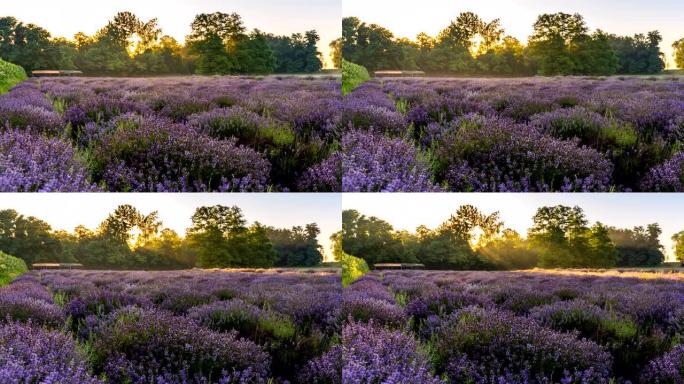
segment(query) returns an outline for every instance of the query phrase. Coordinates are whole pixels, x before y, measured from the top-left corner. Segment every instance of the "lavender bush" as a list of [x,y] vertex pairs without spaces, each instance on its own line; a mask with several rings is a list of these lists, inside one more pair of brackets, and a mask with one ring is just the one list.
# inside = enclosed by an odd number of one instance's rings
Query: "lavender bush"
[[[681,382],[682,350],[678,345],[684,332],[684,285],[680,274],[644,277],[636,273],[625,276],[599,272],[580,273],[546,272],[459,272],[398,271],[394,272],[372,272],[344,289],[342,310],[351,303],[365,303],[355,311],[346,310],[347,324],[343,334],[343,348],[353,348],[356,357],[343,359],[343,370],[364,382],[432,382],[436,376],[450,383],[523,384],[608,383],[628,384],[675,383]],[[396,361],[415,361],[417,355],[421,369],[405,369]],[[388,308],[399,308],[404,313],[388,317]],[[344,337],[349,330],[360,337]],[[429,374],[416,379],[415,371]],[[394,341],[382,343],[379,339]],[[385,358],[399,355],[403,358]]]
[[[43,143],[27,144],[22,153],[0,160],[0,190],[28,190],[55,191],[90,190],[93,183],[106,191],[294,191],[309,187],[301,181],[308,169],[315,167],[334,154],[339,142],[338,124],[341,99],[339,85],[332,79],[305,80],[296,78],[179,77],[175,78],[45,78],[26,81],[0,97],[0,133],[19,130],[45,141],[60,140],[65,149],[46,151]],[[79,174],[85,181],[79,184],[68,177],[53,181],[45,187],[34,185],[43,173],[50,173],[50,165],[64,162],[63,152],[68,152],[83,160]],[[44,165],[34,165],[25,159],[34,153],[42,153]],[[70,161],[62,172],[74,172]],[[340,184],[330,187],[338,192]]]
[[275,270],[268,272],[219,272],[197,271],[156,272],[70,271],[28,272],[0,290],[0,381],[11,383],[99,383],[96,377],[107,383],[169,384],[174,383],[329,383],[338,373],[341,361],[339,343],[342,325],[339,315],[341,288],[339,275],[331,272],[307,273]]
[[345,97],[340,122],[342,128],[373,129],[391,137],[409,138],[416,147],[430,154],[432,161],[427,178],[453,191],[595,191],[616,190],[631,191],[678,190],[680,173],[675,160],[682,147],[681,127],[684,120],[684,84],[673,79],[650,81],[638,78],[605,78],[567,78],[481,79],[384,79],[367,83]]

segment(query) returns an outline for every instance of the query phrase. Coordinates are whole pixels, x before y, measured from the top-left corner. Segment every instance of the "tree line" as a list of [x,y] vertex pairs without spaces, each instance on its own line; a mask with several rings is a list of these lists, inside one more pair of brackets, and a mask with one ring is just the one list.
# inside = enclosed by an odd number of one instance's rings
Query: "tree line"
[[132,205],[121,205],[108,215],[94,231],[80,224],[72,231],[54,231],[48,223],[36,217],[25,216],[12,209],[0,210],[0,251],[22,259],[29,265],[42,262],[80,263],[89,268],[112,269],[150,269],[157,270],[190,268],[194,267],[211,268],[243,267],[248,268],[293,267],[310,267],[319,265],[323,261],[322,249],[317,240],[320,230],[317,224],[311,223],[304,227],[278,228],[264,226],[258,222],[248,225],[240,208],[236,206],[214,206],[197,208],[184,237],[169,228],[165,228],[156,211],[145,215]]
[[[659,73],[665,69],[664,54],[660,51],[661,35],[657,30],[632,36],[621,36],[598,30],[591,33],[582,15],[561,13],[539,15],[533,26],[533,31],[526,46],[514,37],[507,35],[498,18],[487,22],[473,12],[463,12],[435,37],[422,32],[413,40],[395,37],[391,31],[377,24],[368,24],[355,17],[344,17],[343,22],[342,38],[331,45],[346,60],[362,65],[372,71],[387,69],[418,70],[436,74],[478,74],[508,76],[543,75],[588,75],[643,74]],[[674,44],[676,65],[684,69],[684,38]]]
[[71,40],[64,38],[53,38],[48,30],[33,24],[25,24],[13,17],[0,17],[0,58],[21,66],[27,71],[47,69],[80,70],[87,74],[104,75],[231,74],[310,73],[320,71],[322,67],[322,56],[317,47],[320,37],[315,30],[283,36],[266,33],[256,29],[248,33],[240,14],[219,12],[208,14],[199,14],[194,19],[184,45],[162,31],[156,18],[144,21],[131,12],[120,12],[92,36],[79,32]]
[[[394,230],[391,224],[377,217],[368,217],[355,210],[343,211],[342,248],[345,253],[364,259],[371,266],[378,263],[422,263],[429,269],[484,270],[506,270],[535,268],[596,268],[657,266],[664,261],[663,247],[659,240],[662,231],[657,223],[636,227],[632,229],[608,227],[599,222],[590,225],[581,207],[556,206],[539,208],[533,218],[533,226],[529,229],[526,237],[511,229],[505,227],[498,213],[484,214],[472,205],[463,205],[451,217],[434,230],[421,225],[413,232]],[[684,231],[677,236],[676,256],[684,261]]]

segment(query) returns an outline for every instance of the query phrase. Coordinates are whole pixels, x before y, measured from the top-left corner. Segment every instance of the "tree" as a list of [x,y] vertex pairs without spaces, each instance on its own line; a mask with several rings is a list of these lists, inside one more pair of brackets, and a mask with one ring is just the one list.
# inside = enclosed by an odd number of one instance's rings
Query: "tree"
[[236,45],[244,38],[246,30],[241,17],[235,13],[230,14],[217,12],[210,14],[200,14],[195,17],[191,26],[192,30],[190,35],[186,38],[190,52],[196,56],[197,71],[201,74],[229,74],[240,69],[235,56]]
[[672,240],[674,243],[674,247],[675,257],[678,261],[683,262],[684,262],[684,231],[676,233],[672,236]]
[[311,223],[304,227],[296,226],[289,229],[284,229],[268,228],[268,236],[277,253],[277,258],[274,265],[281,267],[310,267],[315,266],[321,263],[323,258],[317,238],[320,233],[320,229],[316,223]]
[[483,246],[479,247],[477,251],[481,258],[482,258],[499,270],[512,270],[527,269],[536,267],[538,262],[538,257],[537,253],[530,249],[526,240],[521,237],[519,233],[511,229],[507,229],[502,232],[501,236],[495,237]]
[[255,29],[250,35],[239,40],[236,45],[235,52],[235,56],[239,73],[263,74],[268,74],[273,72],[276,67],[276,56],[268,43],[265,35],[260,31]]
[[39,69],[45,69],[55,59],[52,55],[56,53],[53,49],[50,39],[50,33],[46,30],[33,24],[24,24],[12,17],[2,17],[0,20],[0,58],[21,66],[28,72]]
[[590,36],[585,37],[577,41],[575,46],[571,50],[574,62],[574,72],[578,74],[595,75],[611,75],[617,72],[619,68],[619,59],[612,47],[610,43],[609,36],[602,31],[599,30]]
[[342,58],[342,38],[338,38],[330,43],[329,46],[331,50],[331,58],[334,68],[341,68],[343,56]]
[[158,235],[148,240],[140,247],[135,250],[135,257],[138,264],[148,268],[163,269],[188,268],[194,266],[195,261],[187,251],[186,245],[182,238],[173,230],[166,228],[160,231]]
[[61,250],[59,241],[51,236],[51,228],[49,224],[35,217],[22,215],[14,210],[0,210],[0,251],[10,254],[22,259],[29,266],[36,262],[55,261],[57,256]]
[[663,247],[659,240],[659,236],[663,233],[658,223],[648,224],[646,228],[639,226],[629,229],[609,228],[609,235],[616,247],[618,254],[618,259],[616,265],[622,267],[648,267],[660,265],[664,260]]
[[344,17],[342,23],[342,57],[346,60],[364,66],[371,72],[383,69],[396,69],[398,64],[399,51],[393,41],[394,36],[390,30],[376,24],[367,24],[354,17]]
[[401,246],[401,242],[394,236],[392,226],[387,222],[375,217],[367,217],[354,210],[345,210],[342,214],[342,244],[344,252],[366,260],[367,263],[372,264],[387,262],[403,262],[403,250]]
[[106,238],[136,247],[140,246],[148,241],[157,234],[162,225],[158,217],[158,213],[155,211],[147,215],[144,215],[131,205],[120,205],[101,224],[98,230],[99,233]]
[[558,205],[553,207],[540,207],[533,218],[533,226],[528,233],[528,239],[533,250],[538,253],[540,266],[547,268],[607,268],[615,265],[618,255],[614,244],[609,236],[609,229],[600,223],[596,223],[592,227],[588,227],[588,222],[581,208]]
[[588,28],[581,14],[570,15],[562,12],[553,14],[544,14],[539,16],[534,25],[534,32],[529,38],[529,44],[530,54],[541,74],[546,75],[566,75],[577,73],[578,69],[576,66],[577,62],[573,57],[571,51],[574,46],[587,39]]
[[210,207],[199,207],[192,216],[192,225],[187,234],[188,243],[197,260],[197,265],[204,268],[247,267],[270,267],[275,262],[277,255],[269,238],[267,229],[258,223],[254,223],[251,227],[247,228],[245,219],[240,208],[236,206],[230,207],[218,205]]
[[683,38],[679,40],[675,42],[674,42],[672,46],[674,50],[674,58],[675,64],[678,68],[683,69],[684,69],[684,38]]
[[608,36],[611,45],[617,54],[619,61],[619,68],[618,73],[631,74],[638,74],[659,73],[664,69],[665,65],[663,58],[663,54],[660,50],[659,45],[662,41],[662,37],[658,31],[652,31],[647,34],[637,34],[632,37],[611,35]]

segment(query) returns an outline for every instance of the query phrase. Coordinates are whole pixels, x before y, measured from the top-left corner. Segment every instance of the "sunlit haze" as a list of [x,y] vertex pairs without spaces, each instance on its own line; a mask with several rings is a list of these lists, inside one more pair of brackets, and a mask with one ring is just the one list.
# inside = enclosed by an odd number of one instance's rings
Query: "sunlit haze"
[[164,33],[173,37],[182,42],[190,32],[190,26],[196,14],[218,12],[230,13],[235,12],[241,15],[248,30],[256,28],[266,32],[283,35],[314,29],[320,34],[319,50],[323,53],[326,67],[331,66],[329,43],[341,35],[341,0],[148,0],[144,1],[130,0],[104,1],[72,0],[53,1],[45,0],[30,0],[26,1],[3,1],[0,11],[0,16],[13,16],[26,23],[32,23],[47,29],[55,37],[63,37],[72,38],[78,31],[91,35],[102,27],[119,11],[131,11],[144,21],[156,17]]
[[432,36],[436,35],[462,12],[471,10],[488,21],[499,17],[506,33],[515,37],[524,43],[532,32],[533,25],[538,15],[545,13],[565,12],[582,14],[591,30],[601,29],[607,32],[622,35],[632,35],[658,29],[664,38],[660,48],[666,55],[666,62],[670,68],[674,66],[672,43],[684,37],[684,28],[681,23],[684,16],[684,0],[653,0],[649,1],[637,0],[545,0],[421,0],[343,0],[343,16],[355,16],[368,23],[376,23],[389,29],[398,37],[415,38],[418,33],[425,32]]
[[72,230],[80,223],[91,229],[95,228],[120,204],[131,204],[145,214],[156,210],[165,227],[172,229],[182,236],[191,224],[191,217],[197,207],[215,205],[240,206],[249,224],[258,221],[264,225],[282,228],[296,226],[303,226],[314,221],[320,228],[319,243],[324,247],[326,260],[332,259],[330,236],[341,229],[341,195],[320,193],[312,194],[305,193],[297,194],[227,194],[165,194],[161,193],[145,194],[141,193],[133,194],[82,193],[74,194],[65,194],[11,193],[2,195],[0,202],[0,209],[13,209],[27,216],[34,216],[48,222],[54,230]]
[[562,205],[582,207],[590,223],[599,221],[608,226],[623,228],[631,228],[657,222],[663,231],[660,240],[665,248],[666,258],[672,259],[674,254],[671,236],[675,233],[684,230],[684,200],[679,194],[663,194],[653,193],[631,194],[626,193],[610,194],[595,193],[575,194],[520,193],[512,194],[503,193],[489,194],[478,193],[422,194],[344,194],[342,198],[343,209],[355,209],[368,216],[376,216],[392,224],[395,229],[413,231],[421,224],[433,229],[448,219],[460,205],[472,204],[486,214],[499,211],[505,226],[515,230],[524,236],[533,223],[532,218],[538,208],[544,206]]

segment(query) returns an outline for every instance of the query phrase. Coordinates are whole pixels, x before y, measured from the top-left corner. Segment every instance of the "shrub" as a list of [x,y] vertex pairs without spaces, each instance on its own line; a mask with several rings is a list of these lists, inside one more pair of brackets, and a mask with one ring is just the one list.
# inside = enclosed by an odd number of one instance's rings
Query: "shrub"
[[341,346],[335,346],[323,355],[310,361],[301,371],[298,375],[299,382],[303,383],[318,384],[342,384],[343,361],[342,358],[343,352]]
[[574,383],[607,383],[610,377],[611,356],[594,342],[576,339],[574,335],[555,332],[539,325],[530,319],[513,315],[512,313],[492,309],[468,308],[450,315],[437,329],[437,333],[433,339],[436,365],[439,371],[444,371],[452,382],[489,383],[496,382],[519,383],[547,383],[551,382]]
[[51,138],[36,134],[14,130],[8,130],[0,134],[0,191],[7,192],[69,192],[94,191],[98,189],[89,182],[86,164],[79,154],[67,143],[59,139]]
[[457,191],[594,191],[604,191],[609,189],[612,170],[612,164],[595,150],[587,147],[578,147],[575,142],[559,140],[540,132],[531,126],[515,124],[508,120],[494,117],[490,118],[477,115],[470,115],[450,123],[440,140],[435,152],[437,175],[447,180],[452,190]]
[[413,383],[440,384],[444,382],[432,374],[429,362],[425,354],[421,353],[419,345],[413,337],[400,331],[392,331],[377,326],[372,323],[366,324],[352,322],[343,328],[342,332],[343,348],[343,359],[342,382],[352,384],[375,383],[387,383],[408,384]]
[[663,384],[675,384],[684,382],[684,345],[677,345],[669,352],[663,356],[655,359],[651,361],[643,372],[640,379],[642,383]]
[[269,376],[270,357],[253,342],[237,338],[235,333],[220,334],[200,326],[189,319],[175,316],[165,311],[128,307],[112,313],[109,323],[102,328],[93,345],[93,364],[97,372],[104,372],[112,382],[165,382],[157,379],[161,377],[170,382],[200,382],[205,379],[209,382],[234,383],[245,382],[263,383]]
[[352,63],[343,59],[342,62],[342,93],[347,94],[351,92],[360,85],[369,80],[370,80],[370,76],[366,68],[362,66]]
[[193,308],[188,312],[188,317],[213,330],[224,332],[237,331],[240,336],[260,343],[272,340],[286,340],[292,338],[295,332],[295,325],[285,316],[263,310],[239,299],[227,300]]
[[343,298],[340,311],[340,317],[343,321],[347,319],[351,319],[362,322],[368,322],[372,321],[378,324],[383,325],[398,326],[404,323],[406,319],[403,309],[397,305],[386,301],[370,297],[361,291],[347,291]]
[[23,68],[17,65],[4,61],[0,58],[0,94],[7,92],[10,89],[17,84],[27,79],[27,75]]
[[28,270],[27,266],[23,260],[9,255],[4,253],[0,250],[0,287],[9,283],[16,278],[21,275],[27,272]]
[[237,145],[234,140],[216,140],[204,135],[199,134],[190,127],[162,118],[129,115],[120,116],[112,121],[113,133],[105,137],[96,146],[93,152],[96,179],[104,180],[111,191],[265,191],[271,165],[259,154],[249,148]]
[[388,138],[378,133],[357,131],[350,131],[342,139],[342,166],[343,170],[342,187],[343,192],[436,192],[442,190],[431,181],[432,176],[428,163],[412,144],[401,139]]
[[370,271],[369,267],[364,259],[345,254],[343,253],[338,259],[342,266],[342,285],[345,287],[349,285]]
[[102,382],[89,374],[87,361],[78,351],[75,341],[70,337],[60,332],[46,330],[29,325],[11,323],[0,326],[0,383],[49,383],[72,384],[101,384]]
[[57,328],[62,326],[65,320],[62,310],[56,305],[40,300],[24,296],[19,292],[4,293],[0,290],[0,322],[7,320],[20,322],[37,324]]

